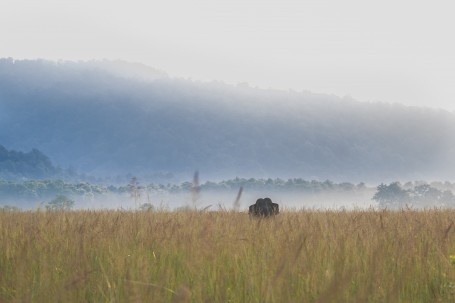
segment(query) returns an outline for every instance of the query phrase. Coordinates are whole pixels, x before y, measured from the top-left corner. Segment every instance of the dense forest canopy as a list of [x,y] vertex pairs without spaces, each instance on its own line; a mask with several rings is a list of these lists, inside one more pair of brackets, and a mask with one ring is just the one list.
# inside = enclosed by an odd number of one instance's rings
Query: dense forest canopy
[[176,176],[175,182],[185,180],[197,169],[208,179],[218,180],[235,177],[286,178],[299,177],[310,179],[361,182],[389,182],[397,180],[433,179],[442,180],[455,178],[454,146],[455,114],[446,111],[382,103],[359,102],[347,97],[299,92],[255,89],[246,85],[232,86],[217,82],[208,83],[172,78],[161,72],[142,66],[132,66],[125,63],[99,62],[58,62],[0,59],[0,143],[7,148],[23,151],[37,149],[49,156],[58,167],[73,167],[80,173],[97,176],[110,176],[130,173],[141,177],[156,174]]

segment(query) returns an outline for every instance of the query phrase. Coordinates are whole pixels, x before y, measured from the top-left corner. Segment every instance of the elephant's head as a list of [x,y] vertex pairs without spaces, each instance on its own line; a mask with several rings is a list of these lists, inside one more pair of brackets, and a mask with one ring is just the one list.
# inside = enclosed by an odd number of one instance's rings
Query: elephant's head
[[270,217],[278,214],[279,212],[279,205],[275,203],[274,204],[270,198],[261,198],[257,200],[255,204],[251,205],[249,208],[249,212],[250,216],[259,217]]

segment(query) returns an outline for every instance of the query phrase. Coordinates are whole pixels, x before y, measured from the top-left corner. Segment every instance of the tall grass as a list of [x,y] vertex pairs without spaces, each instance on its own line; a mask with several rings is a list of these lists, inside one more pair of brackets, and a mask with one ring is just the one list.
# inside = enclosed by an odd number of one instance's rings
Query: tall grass
[[454,302],[455,266],[451,265],[449,256],[455,253],[455,211],[443,210],[411,211],[398,212],[382,211],[310,211],[284,212],[274,219],[252,221],[246,213],[230,212],[132,212],[108,211],[47,212],[0,212],[0,302]]

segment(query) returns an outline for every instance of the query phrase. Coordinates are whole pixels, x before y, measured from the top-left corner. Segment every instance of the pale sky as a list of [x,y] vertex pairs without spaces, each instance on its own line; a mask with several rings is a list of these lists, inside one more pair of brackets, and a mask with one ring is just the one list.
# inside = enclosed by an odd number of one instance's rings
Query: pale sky
[[333,94],[342,97],[348,95],[360,101],[379,101],[412,105],[438,107],[455,110],[455,1],[385,0],[378,1],[358,0],[272,0],[199,0],[129,1],[103,0],[0,0],[0,57],[11,57],[18,59],[80,60],[101,59],[119,59],[141,63],[163,70],[172,76],[190,78],[197,80],[216,80],[234,84],[246,82],[257,87]]

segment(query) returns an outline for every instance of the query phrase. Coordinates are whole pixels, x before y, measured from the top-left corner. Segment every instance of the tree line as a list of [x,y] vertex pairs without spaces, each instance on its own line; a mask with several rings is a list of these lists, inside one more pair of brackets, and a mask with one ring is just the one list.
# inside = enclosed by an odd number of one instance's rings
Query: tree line
[[[128,184],[118,186],[110,185],[93,184],[86,182],[73,183],[60,180],[36,180],[22,181],[0,180],[0,205],[11,205],[10,201],[20,200],[25,201],[50,201],[46,204],[52,209],[62,201],[71,201],[70,206],[74,206],[74,200],[81,199],[94,199],[112,194],[117,195],[123,195],[137,201],[141,196],[160,193],[177,194],[194,192],[196,187],[197,192],[228,192],[235,193],[242,189],[255,192],[273,192],[285,194],[290,193],[312,194],[337,193],[352,193],[366,191],[371,192],[373,188],[363,183],[354,184],[348,182],[336,183],[329,180],[321,181],[298,178],[285,179],[277,178],[235,178],[216,182],[210,181],[200,184],[188,181],[177,184],[157,184],[153,183],[142,185],[137,177],[133,177]],[[437,182],[429,183],[421,181],[404,183],[394,182],[387,184],[380,183],[371,199],[377,202],[380,208],[398,209],[408,207],[422,208],[427,207],[455,207],[455,196],[452,192],[455,188],[455,184],[448,182]]]
[[[194,186],[193,182],[187,181],[177,184],[157,184],[153,183],[142,185],[137,178],[133,177],[129,184],[119,186],[94,184],[86,182],[80,182],[74,183],[61,180],[29,180],[25,181],[15,180],[0,180],[0,198],[10,197],[29,198],[46,198],[50,196],[60,195],[81,196],[92,196],[103,195],[111,193],[116,194],[120,194],[131,193],[132,190],[143,192],[147,191],[151,193],[163,192],[168,193],[183,193],[192,191]],[[271,179],[255,178],[235,178],[218,182],[208,181],[199,185],[200,191],[238,191],[240,187],[245,189],[257,191],[264,190],[268,190],[288,192],[294,192],[317,193],[331,191],[358,191],[367,187],[364,183],[355,184],[346,182],[340,183],[335,183],[329,180],[321,181],[311,180],[307,180],[300,178],[294,178],[285,180],[280,178]]]
[[[423,182],[411,183],[409,182],[403,185],[398,182],[393,182],[389,184],[380,184],[377,188],[376,192],[372,199],[378,202],[378,205],[383,208],[404,208],[409,207],[414,208],[437,207],[455,207],[455,196],[449,188],[453,188],[452,184],[447,182],[439,188],[437,188],[427,183]],[[441,183],[436,185],[442,185]]]

